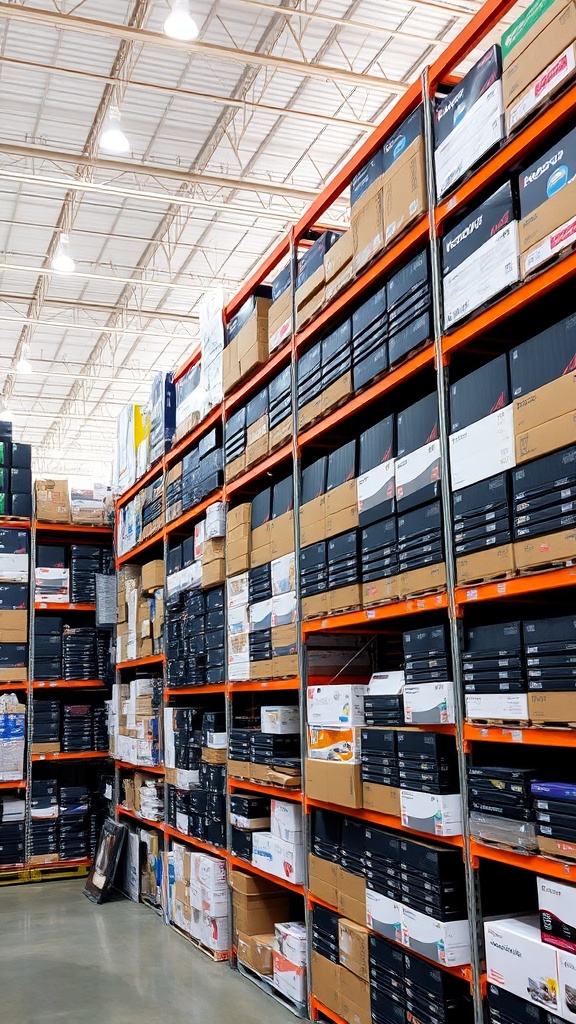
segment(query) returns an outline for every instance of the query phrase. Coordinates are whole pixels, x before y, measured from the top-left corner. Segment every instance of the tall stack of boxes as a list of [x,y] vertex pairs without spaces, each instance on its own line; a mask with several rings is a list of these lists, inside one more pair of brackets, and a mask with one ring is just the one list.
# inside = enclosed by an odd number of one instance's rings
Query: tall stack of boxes
[[272,293],[270,287],[260,286],[232,318],[227,325],[223,358],[223,373],[224,393],[228,394],[241,381],[267,360],[269,351],[268,346],[268,313],[272,303]]
[[158,678],[138,678],[126,683],[118,683],[114,685],[110,713],[109,729],[110,735],[110,752],[116,759],[136,765],[155,767],[160,762],[160,735],[159,712],[161,700],[161,688]]
[[123,663],[161,653],[163,644],[164,600],[164,560],[157,559],[142,566],[122,566],[118,574],[117,637],[117,663]]
[[22,682],[28,679],[28,623],[30,556],[29,552],[30,536],[28,531],[11,528],[0,528],[0,683]]
[[0,422],[0,516],[8,516],[19,518],[30,519],[32,515],[32,485],[31,462],[31,445],[19,443],[12,441],[12,423]]
[[228,960],[231,946],[229,907],[229,894],[225,861],[220,858],[197,852],[173,841],[169,857],[173,868],[173,880],[170,886],[170,915],[172,923],[211,952],[216,960]]

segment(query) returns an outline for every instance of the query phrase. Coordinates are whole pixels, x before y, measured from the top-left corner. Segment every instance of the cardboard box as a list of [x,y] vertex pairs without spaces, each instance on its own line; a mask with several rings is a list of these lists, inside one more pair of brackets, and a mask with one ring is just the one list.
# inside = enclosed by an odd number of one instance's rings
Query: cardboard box
[[364,725],[364,697],[368,692],[367,685],[339,683],[315,686],[309,685],[307,689],[307,717],[308,725],[329,728],[346,728]]
[[488,983],[495,984],[525,1000],[544,1007],[552,1013],[559,1011],[559,988],[556,951],[541,942],[538,915],[486,921],[484,925],[487,979]]
[[357,511],[354,507],[350,506],[332,515],[327,515],[325,521],[325,537],[329,538],[358,528],[358,515]]
[[247,935],[273,933],[275,923],[289,915],[289,900],[287,896],[245,897],[240,901],[234,893],[233,905],[234,913],[234,929]]
[[289,286],[269,308],[268,321],[268,345],[270,354],[281,347],[288,342],[292,334],[292,290]]
[[384,220],[384,203],[383,180],[380,176],[365,192],[352,207],[351,218],[351,227],[353,239],[353,267],[355,276],[384,248],[385,241]]
[[274,678],[279,678],[290,677],[298,674],[298,654],[275,656],[272,659],[272,672]]
[[358,583],[328,591],[327,593],[329,606],[329,612],[333,614],[350,610],[358,610],[362,605],[362,585]]
[[284,841],[268,832],[254,832],[253,837],[253,846],[252,861],[253,865],[271,874],[287,880],[294,884],[302,884],[304,880],[304,853],[302,844],[292,844]]
[[326,286],[346,267],[352,262],[353,256],[353,232],[350,229],[341,235],[330,249],[324,254],[324,265]]
[[558,13],[549,23],[539,18],[533,28],[539,28],[537,35],[522,48],[521,42],[512,51],[512,59],[503,72],[503,93],[506,110],[506,125],[508,134],[538,105],[574,73],[574,50],[572,45],[576,37],[576,7],[573,2],[561,2],[548,8]]
[[336,1014],[340,1014],[340,975],[343,970],[339,965],[322,956],[314,950],[311,950],[311,990],[318,1001]]
[[321,418],[322,414],[322,398],[320,394],[303,406],[298,409],[298,429],[300,433],[307,427]]
[[380,893],[368,888],[366,892],[366,920],[369,927],[378,934],[393,942],[402,942],[402,908],[401,904]]
[[228,483],[234,480],[244,472],[246,468],[246,451],[232,462],[226,464],[225,469],[225,481]]
[[164,588],[165,574],[165,568],[163,559],[157,559],[143,565],[141,577],[141,589],[143,593],[153,593],[155,590]]
[[480,582],[495,576],[505,576],[514,574],[516,570],[515,551],[515,544],[508,544],[499,547],[476,552],[456,559],[457,584],[461,586],[473,582]]
[[424,138],[420,136],[412,142],[385,174],[383,180],[383,212],[385,245],[388,246],[427,210],[427,200],[426,177],[424,159]]
[[367,927],[342,917],[338,923],[338,938],[340,963],[355,975],[365,981],[369,981],[369,932]]
[[547,422],[518,434],[515,439],[517,465],[542,457],[546,454],[571,445],[576,441],[576,408]]
[[356,764],[336,763],[307,759],[305,764],[306,778],[306,791],[309,798],[332,804],[336,801],[338,806],[353,808],[360,808],[362,804],[362,793],[361,766]]
[[306,999],[306,979],[307,971],[305,966],[294,964],[281,954],[278,950],[273,951],[274,986],[279,992],[298,1003],[303,1003]]
[[289,415],[280,423],[276,427],[272,428],[269,434],[269,450],[271,453],[290,441],[293,435],[293,426],[292,415]]
[[251,532],[251,565],[254,567],[264,564],[272,559],[270,541],[270,522],[266,522]]
[[566,248],[574,243],[576,235],[576,180],[573,179],[558,192],[520,221],[519,230],[522,276],[525,277]]
[[238,933],[237,944],[237,956],[247,966],[261,975],[272,976],[273,972],[273,951],[275,947],[275,934],[248,935],[244,933]]
[[326,538],[326,495],[320,495],[320,496],[305,504],[300,507],[300,524],[301,546],[306,547],[312,544],[317,543]]
[[33,742],[30,746],[30,750],[32,754],[59,753],[61,748],[60,742],[48,741],[50,742]]
[[325,303],[325,289],[323,285],[297,313],[297,330],[301,330],[307,324],[312,320],[323,307]]
[[27,681],[28,675],[26,666],[19,668],[0,668],[0,682],[23,682]]
[[261,707],[261,731],[266,734],[281,735],[290,735],[299,734],[300,730],[300,715],[298,705],[290,706],[286,706],[275,705]]
[[466,714],[467,718],[473,721],[478,720],[482,721],[491,720],[517,722],[527,722],[529,717],[528,700],[528,695],[522,693],[476,694],[465,694]]
[[352,479],[329,491],[325,496],[325,514],[326,518],[337,515],[339,513],[349,509],[355,510],[356,514],[355,526],[359,526],[358,514],[357,479]]
[[381,814],[388,815],[400,818],[401,811],[400,804],[400,790],[395,787],[388,786],[367,782],[363,782],[363,808],[370,810],[375,811]]
[[514,467],[516,463],[514,452],[513,405],[508,405],[449,436],[451,484],[453,491],[468,487],[479,481],[490,477]]
[[437,724],[455,724],[455,706],[454,683],[450,682],[415,684],[406,684],[403,695],[404,701],[404,717],[406,723],[418,725]]
[[326,414],[347,400],[353,393],[352,372],[348,371],[321,393],[321,403],[322,415]]
[[238,345],[238,335],[223,349],[223,390],[225,395],[232,391],[241,378]]
[[514,546],[515,559],[518,569],[536,568],[557,562],[571,561],[575,558],[576,546],[576,530],[573,529],[522,541],[516,542]]
[[[353,259],[346,264],[338,274],[336,274],[332,280],[326,284],[326,303],[330,302],[343,291],[345,290],[350,283],[354,280],[355,274]],[[346,233],[351,235],[351,232]]]
[[469,963],[471,952],[470,947],[469,924],[467,920],[444,922],[438,921],[406,906],[402,906],[402,939],[405,946],[435,962],[448,967],[462,966]]
[[309,852],[308,859],[309,891],[319,899],[336,909],[338,902],[338,867],[335,863],[320,858]]
[[329,614],[329,610],[328,591],[323,593],[303,598],[302,601],[302,616],[304,620],[319,618]]
[[418,791],[400,789],[400,798],[402,825],[407,828],[435,836],[454,836],[462,834],[462,801],[459,793],[440,795]]
[[576,957],[568,952],[558,951],[557,956],[558,977],[559,985],[560,1013],[562,1018],[568,1021],[576,1022],[576,1009],[574,997],[574,993],[576,989]]
[[358,977],[343,966],[340,976],[340,1014],[348,1024],[371,1024],[370,989],[370,983]]
[[513,411],[514,433],[518,435],[563,417],[576,409],[576,373],[571,372],[513,401]]
[[572,860],[576,861],[576,843],[572,843],[540,835],[538,838],[538,845],[540,852],[546,855],[568,861]]
[[257,297],[255,310],[241,329],[235,339],[238,347],[238,356],[240,367],[240,375],[242,379],[268,358],[268,311],[271,305],[271,300],[263,297]]
[[528,716],[531,722],[536,724],[557,723],[561,724],[576,723],[576,692],[529,692],[528,697]]
[[576,952],[576,888],[572,885],[568,885],[559,880],[537,877],[537,884],[541,939],[543,943],[572,954]]
[[445,563],[443,562],[432,566],[414,570],[402,574],[398,577],[399,583],[400,597],[403,598],[431,591],[442,589],[446,587],[446,570]]
[[270,548],[271,560],[286,556],[294,551],[295,545],[294,520],[294,512],[290,511],[272,520],[269,525]]
[[[230,869],[230,884],[234,892],[246,896],[254,896],[273,895],[288,898],[279,888],[277,884],[261,877],[238,869]],[[233,765],[236,762],[228,762]]]
[[337,728],[308,726],[308,755],[311,759],[334,762],[360,763],[361,757],[361,748],[360,729],[356,727]]
[[48,479],[37,479],[34,486],[35,500],[35,513],[37,521],[44,522],[66,524],[71,522],[71,513],[68,480]]
[[364,608],[371,607],[382,604],[398,599],[400,595],[400,576],[394,576],[378,581],[374,581],[362,584],[362,603]]
[[28,614],[26,610],[22,610],[0,609],[0,632],[3,642],[12,643],[26,643],[28,640]]
[[347,918],[359,924],[366,924],[367,920],[366,912],[367,898],[366,879],[362,876],[356,875],[338,866],[338,902],[337,906],[340,913]]

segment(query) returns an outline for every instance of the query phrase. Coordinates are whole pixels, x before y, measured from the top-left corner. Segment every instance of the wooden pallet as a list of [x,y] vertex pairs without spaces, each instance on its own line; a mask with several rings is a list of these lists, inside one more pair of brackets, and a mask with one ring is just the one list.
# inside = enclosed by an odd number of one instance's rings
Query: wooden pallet
[[523,568],[518,570],[518,575],[523,576],[531,576],[544,574],[548,572],[560,569],[573,567],[576,565],[576,561],[572,559],[566,559],[562,560],[552,561],[543,565],[538,565],[533,567]]
[[210,949],[194,937],[182,929],[173,922],[170,922],[175,931],[210,959],[216,962],[224,962],[230,960],[230,951],[215,951]]
[[[510,730],[531,728],[531,724],[529,720],[520,720],[514,721],[495,718],[479,718],[471,719],[467,717],[466,722],[472,726],[480,727],[495,727]],[[546,725],[544,728],[548,728]]]
[[271,978],[261,975],[252,968],[249,967],[238,958],[236,962],[238,971],[241,975],[255,984],[264,992],[299,1018],[305,1018],[307,1014],[307,1010],[306,1003],[301,1003],[291,999],[287,996],[277,990],[273,984]]
[[508,571],[496,572],[492,574],[488,574],[470,579],[463,583],[457,582],[457,587],[459,588],[466,589],[488,583],[495,582],[500,582],[515,578],[519,574],[519,570],[510,570]]
[[474,841],[481,845],[489,847],[493,849],[499,850],[505,853],[512,853],[528,857],[536,856],[540,855],[539,850],[537,847],[533,850],[528,850],[518,847],[516,847],[501,843],[481,837],[471,836]]

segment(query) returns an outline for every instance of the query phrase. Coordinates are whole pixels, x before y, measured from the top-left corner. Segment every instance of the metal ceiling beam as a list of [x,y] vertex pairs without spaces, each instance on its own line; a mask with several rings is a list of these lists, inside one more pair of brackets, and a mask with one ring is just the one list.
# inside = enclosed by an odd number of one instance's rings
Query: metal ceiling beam
[[210,60],[218,59],[261,68],[265,67],[289,74],[337,82],[354,87],[361,86],[374,90],[391,92],[402,96],[407,89],[406,83],[382,77],[362,74],[331,66],[317,65],[280,56],[203,42],[181,43],[156,32],[140,28],[80,17],[51,10],[19,6],[0,0],[0,14],[27,24],[49,24],[60,30],[85,33],[164,48],[184,50],[189,53],[193,52]]
[[297,186],[277,184],[264,180],[236,178],[228,175],[218,175],[190,172],[177,167],[167,167],[161,164],[146,164],[132,161],[93,156],[51,149],[47,147],[0,142],[0,154],[36,160],[45,160],[59,164],[72,164],[76,167],[89,167],[94,170],[112,171],[118,174],[131,174],[157,178],[163,178],[211,188],[226,188],[310,202],[318,195],[319,190],[312,190]]
[[[0,315],[0,323],[21,324],[27,324],[48,329],[54,329],[62,331],[86,332],[94,334],[100,332],[104,329],[104,325],[88,325],[58,321],[45,320],[28,316],[18,317],[11,317]],[[118,335],[126,335],[151,338],[162,340],[187,343],[191,340],[190,335],[179,335],[142,329],[119,328],[115,327],[107,330]],[[186,318],[182,317],[183,323]]]
[[[129,89],[152,91],[160,95],[198,101],[223,106],[230,106],[245,110],[253,110],[278,116],[280,115],[321,125],[329,125],[333,124],[358,130],[372,131],[374,127],[374,123],[292,108],[285,108],[254,100],[231,99],[223,95],[204,93],[180,87],[165,86],[158,83],[142,81],[131,78],[128,84]],[[0,54],[0,64],[22,68],[28,71],[38,70],[46,73],[86,79],[106,84],[112,81],[110,76],[78,68],[64,67],[10,57]],[[411,34],[405,34],[412,39]]]
[[[68,300],[55,297],[46,297],[44,305],[50,306],[65,310],[66,309],[81,311],[88,313],[116,313],[120,312],[128,316],[139,316],[145,319],[157,319],[180,323],[186,320],[196,322],[199,317],[195,314],[187,314],[153,310],[149,309],[123,306],[119,307],[115,305],[81,300]],[[27,304],[30,296],[0,291],[0,303],[8,304]]]
[[[342,18],[334,15],[326,14],[316,11],[309,11],[300,7],[288,10],[288,17],[303,18],[329,25],[346,27],[352,29],[369,32],[373,36],[390,37],[421,42],[427,45],[443,45],[443,40],[433,35],[414,32],[408,29],[403,30],[386,28],[382,25]],[[429,10],[436,10],[439,14],[458,15],[464,17],[470,17],[477,12],[479,5],[475,3],[455,3],[450,0],[406,0],[410,7],[417,9],[421,6]],[[278,13],[278,5],[263,0],[235,0],[235,2],[270,13]]]
[[[73,278],[83,280],[97,281],[118,284],[131,284],[149,288],[158,288],[170,290],[179,290],[191,294],[202,294],[210,287],[215,287],[215,285],[186,285],[168,281],[149,280],[145,278],[140,279],[132,277],[128,278],[112,275],[91,274],[86,272],[74,271]],[[9,270],[21,273],[28,273],[52,277],[55,273],[51,268],[30,266],[0,261],[0,270]],[[121,313],[124,307],[122,305],[117,311]],[[220,287],[226,287],[222,283]]]

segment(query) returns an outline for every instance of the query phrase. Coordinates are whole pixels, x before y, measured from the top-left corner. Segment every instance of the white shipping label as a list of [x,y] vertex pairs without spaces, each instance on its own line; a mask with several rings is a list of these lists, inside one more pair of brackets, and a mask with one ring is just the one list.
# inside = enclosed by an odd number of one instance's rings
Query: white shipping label
[[440,196],[444,195],[452,186],[471,167],[495,144],[503,138],[503,101],[501,80],[497,80],[488,90],[482,94],[462,119],[435,151],[435,161],[437,185]]
[[527,116],[529,112],[554,90],[575,70],[574,44],[571,44],[534,82],[528,92],[521,98],[517,104],[508,109],[509,131]]
[[446,330],[487,301],[519,280],[519,255],[518,226],[515,220],[496,234],[443,279],[444,304],[444,325]]
[[449,436],[451,485],[453,491],[461,489],[510,469],[516,466],[513,418],[513,406],[511,404]]

